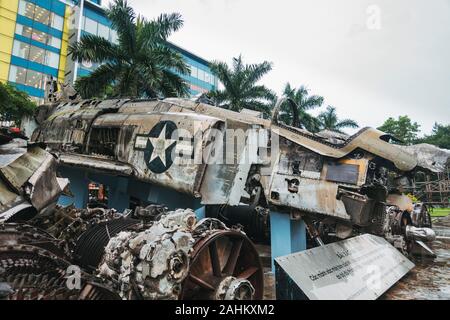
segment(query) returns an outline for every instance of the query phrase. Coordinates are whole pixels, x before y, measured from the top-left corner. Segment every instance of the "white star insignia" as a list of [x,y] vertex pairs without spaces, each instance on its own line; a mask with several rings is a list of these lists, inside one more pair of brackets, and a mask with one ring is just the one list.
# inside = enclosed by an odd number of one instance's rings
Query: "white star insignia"
[[151,137],[148,138],[154,148],[150,158],[149,163],[150,163],[157,158],[159,158],[165,167],[166,165],[166,150],[176,142],[176,140],[172,139],[166,139],[166,126],[168,125],[165,125],[160,133],[159,137],[155,138]]

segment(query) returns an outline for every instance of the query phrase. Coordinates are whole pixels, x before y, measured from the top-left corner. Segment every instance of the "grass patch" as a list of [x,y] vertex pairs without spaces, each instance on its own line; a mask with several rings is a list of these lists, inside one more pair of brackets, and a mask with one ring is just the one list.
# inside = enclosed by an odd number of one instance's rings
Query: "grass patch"
[[432,208],[430,212],[431,217],[445,217],[449,215],[450,213],[450,208]]

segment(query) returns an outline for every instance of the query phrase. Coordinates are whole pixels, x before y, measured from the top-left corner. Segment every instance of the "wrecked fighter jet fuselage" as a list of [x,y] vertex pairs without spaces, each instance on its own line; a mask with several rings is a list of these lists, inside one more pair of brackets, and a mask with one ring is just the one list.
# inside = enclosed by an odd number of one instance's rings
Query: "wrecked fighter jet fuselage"
[[[292,126],[277,122],[280,105],[291,101],[278,101],[271,121],[256,117],[250,112],[236,112],[185,99],[145,100],[116,99],[73,101],[42,105],[38,110],[35,129],[28,145],[16,140],[2,146],[1,181],[3,187],[0,216],[0,261],[4,268],[0,274],[0,284],[12,285],[0,292],[13,300],[27,297],[85,299],[261,299],[263,291],[263,269],[256,250],[249,238],[265,241],[269,236],[269,215],[274,211],[304,220],[311,240],[317,245],[366,233],[382,236],[406,255],[418,243],[427,250],[426,242],[435,239],[426,206],[412,203],[402,192],[416,170],[421,170],[412,156],[390,143],[391,136],[367,127],[347,139],[311,133],[297,128],[298,122],[295,111]],[[58,198],[68,183],[55,175],[57,165],[133,179],[191,196],[205,206],[207,218],[199,221],[191,208],[170,211],[161,203],[141,206],[121,214],[112,209],[93,208],[83,209],[54,207]],[[77,291],[68,291],[63,273],[72,263],[81,266],[81,285]]]
[[[126,176],[192,195],[205,205],[209,214],[237,222],[245,221],[246,231],[255,238],[268,237],[268,211],[274,210],[288,214],[294,219],[304,219],[308,224],[308,230],[318,239],[332,235],[340,239],[367,232],[383,236],[402,250],[407,251],[409,240],[433,240],[432,230],[407,231],[407,227],[425,228],[431,225],[415,225],[403,214],[412,212],[412,202],[400,194],[417,168],[417,162],[412,156],[391,143],[391,136],[372,128],[365,128],[347,139],[338,141],[318,135],[278,122],[278,115],[281,104],[293,101],[280,101],[275,108],[272,120],[265,120],[243,112],[239,113],[206,104],[184,99],[146,100],[87,100],[42,106],[37,116],[38,126],[31,140],[45,143],[52,152],[58,153],[63,164]],[[294,105],[293,125],[297,122]]]

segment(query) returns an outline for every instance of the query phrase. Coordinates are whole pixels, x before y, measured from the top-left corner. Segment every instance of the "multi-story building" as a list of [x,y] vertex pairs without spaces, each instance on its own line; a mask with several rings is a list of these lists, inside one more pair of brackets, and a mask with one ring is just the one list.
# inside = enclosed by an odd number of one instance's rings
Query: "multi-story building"
[[[105,9],[101,5],[101,0],[0,0],[0,81],[12,83],[39,102],[43,101],[46,79],[51,76],[64,83],[71,83],[79,77],[87,75],[99,65],[86,61],[80,64],[73,62],[68,55],[68,46],[84,34],[96,34],[113,42],[117,42],[117,33],[113,29],[105,14]],[[191,95],[209,91],[217,87],[217,79],[210,71],[208,61],[174,44],[169,44],[173,49],[178,51],[185,59],[191,70],[190,75],[181,75],[189,83]]]

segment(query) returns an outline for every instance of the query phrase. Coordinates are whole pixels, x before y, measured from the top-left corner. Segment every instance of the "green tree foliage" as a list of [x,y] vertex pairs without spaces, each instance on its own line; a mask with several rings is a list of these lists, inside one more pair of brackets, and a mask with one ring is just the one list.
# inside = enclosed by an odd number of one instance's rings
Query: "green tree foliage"
[[28,115],[32,115],[36,107],[35,103],[30,100],[28,95],[24,92],[19,90],[13,86],[9,84],[0,82],[0,119],[3,121],[14,121],[18,125],[23,117]]
[[424,137],[420,139],[418,139],[417,143],[428,143],[436,146],[440,148],[450,149],[450,125],[443,125],[436,123],[435,124],[431,134]]
[[215,101],[216,105],[225,108],[235,111],[239,111],[245,108],[263,112],[266,116],[270,115],[270,110],[276,95],[269,89],[262,85],[258,85],[257,82],[272,69],[272,63],[265,61],[258,64],[244,64],[241,54],[239,57],[233,58],[233,63],[229,67],[226,63],[216,61],[211,64],[211,71],[216,75],[223,85],[224,89],[212,91],[210,93],[211,98]]
[[407,144],[411,144],[415,142],[418,136],[420,125],[413,121],[406,115],[404,116],[399,116],[397,120],[391,117],[386,120],[378,129],[382,131],[390,134]]
[[153,20],[149,21],[142,17],[137,17],[134,11],[128,4],[126,0],[115,0],[107,11],[107,15],[118,34],[118,44],[112,43],[102,37],[91,35],[84,35],[80,41],[70,46],[69,51],[73,59],[80,62],[87,61],[101,64],[96,70],[89,75],[78,80],[76,86],[79,93],[86,98],[103,96],[112,91],[112,95],[119,96],[139,97],[184,96],[188,94],[188,86],[178,74],[188,74],[189,68],[181,55],[169,47],[166,41],[169,36],[182,27],[183,21],[180,14],[163,14]]
[[336,108],[328,105],[327,110],[319,114],[318,119],[320,123],[320,130],[327,130],[334,131],[339,133],[343,133],[342,129],[349,128],[357,128],[360,126],[353,120],[349,119],[339,120],[336,112]]
[[[317,132],[320,128],[320,123],[319,119],[310,115],[308,111],[316,108],[321,106],[323,102],[324,98],[320,96],[316,95],[309,95],[308,89],[303,85],[298,88],[295,88],[290,85],[290,83],[287,83],[284,89],[283,96],[290,98],[296,103],[298,107],[299,123],[301,128],[304,128],[311,132]],[[281,106],[281,111],[279,116],[280,120],[287,124],[291,122],[293,116],[292,111],[288,103],[286,103]]]

